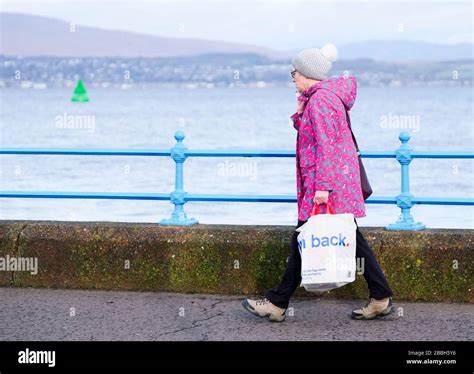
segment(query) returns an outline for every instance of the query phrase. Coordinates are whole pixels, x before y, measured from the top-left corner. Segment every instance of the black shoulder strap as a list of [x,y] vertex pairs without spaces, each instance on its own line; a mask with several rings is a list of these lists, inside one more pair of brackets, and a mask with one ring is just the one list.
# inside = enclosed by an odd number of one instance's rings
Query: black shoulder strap
[[346,117],[349,128],[351,132],[352,138],[355,146],[358,153],[360,152],[359,149],[357,142],[351,127],[351,123],[348,111],[345,109],[345,105],[344,108],[346,114]]
[[349,114],[346,108],[344,103],[341,98],[338,99],[340,99],[344,109],[346,115],[346,119],[348,124],[348,126],[351,132],[352,137],[357,153],[360,154],[359,148],[354,134],[351,127],[351,123]]
[[[336,95],[334,95],[338,97],[342,104],[346,115],[346,119],[349,127],[356,150],[358,154],[359,156],[360,154],[360,153],[358,145],[354,134],[351,127],[351,123],[348,111],[347,110],[344,103],[340,97]],[[323,87],[322,89],[324,89]]]

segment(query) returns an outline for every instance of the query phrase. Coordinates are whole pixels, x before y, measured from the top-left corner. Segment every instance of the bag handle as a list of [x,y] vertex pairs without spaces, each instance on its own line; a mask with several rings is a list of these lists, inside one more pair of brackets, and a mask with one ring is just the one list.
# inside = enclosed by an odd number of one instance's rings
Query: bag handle
[[[310,215],[315,215],[320,214],[320,211],[319,204],[314,204],[313,207],[312,214]],[[335,213],[332,207],[329,202],[325,203],[327,207],[327,212],[329,212],[329,214],[335,214]]]

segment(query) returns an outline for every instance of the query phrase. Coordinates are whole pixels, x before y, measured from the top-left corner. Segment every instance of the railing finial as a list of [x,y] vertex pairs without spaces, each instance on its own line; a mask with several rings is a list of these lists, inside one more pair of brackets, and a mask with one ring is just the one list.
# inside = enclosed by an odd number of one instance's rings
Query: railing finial
[[185,136],[184,132],[180,130],[178,131],[176,131],[174,135],[175,140],[179,143],[180,143],[184,140]]
[[408,143],[411,137],[409,133],[405,131],[399,134],[399,140],[404,144]]

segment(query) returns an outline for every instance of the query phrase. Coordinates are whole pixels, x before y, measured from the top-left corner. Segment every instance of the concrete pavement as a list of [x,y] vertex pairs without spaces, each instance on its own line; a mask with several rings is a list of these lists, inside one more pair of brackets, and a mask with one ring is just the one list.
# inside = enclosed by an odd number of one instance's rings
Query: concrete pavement
[[200,341],[204,340],[221,341],[227,340],[246,341],[271,340],[338,341],[346,340],[363,341],[377,340],[386,341],[438,340],[443,341],[474,340],[474,304],[460,304],[409,302],[394,300],[395,313],[383,319],[371,321],[354,321],[349,318],[351,310],[362,305],[364,300],[306,299],[292,299],[286,321],[282,323],[272,323],[252,315],[243,309],[240,304],[244,297],[215,295],[138,292],[113,292],[107,291],[17,288],[0,288],[0,341],[45,340],[72,341],[78,340],[93,341],[101,340],[112,341]]

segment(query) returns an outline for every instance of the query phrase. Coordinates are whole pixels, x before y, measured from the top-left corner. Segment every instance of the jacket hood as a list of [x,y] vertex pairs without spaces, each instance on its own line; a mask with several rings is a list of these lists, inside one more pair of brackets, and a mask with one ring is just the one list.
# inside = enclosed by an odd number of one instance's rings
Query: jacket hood
[[353,107],[356,98],[357,92],[357,81],[355,76],[351,76],[349,77],[343,77],[326,79],[311,86],[301,94],[307,99],[318,90],[323,89],[328,90],[332,92],[340,98],[348,111]]

